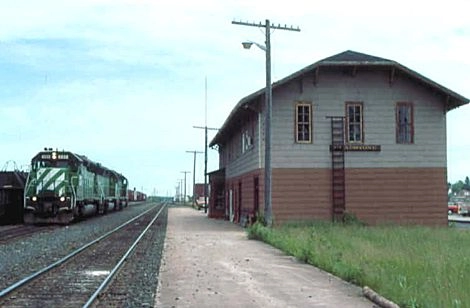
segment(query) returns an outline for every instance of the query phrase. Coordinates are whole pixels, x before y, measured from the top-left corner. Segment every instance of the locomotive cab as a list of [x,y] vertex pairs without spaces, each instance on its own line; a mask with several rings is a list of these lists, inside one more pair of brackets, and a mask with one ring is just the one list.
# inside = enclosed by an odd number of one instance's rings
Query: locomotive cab
[[29,174],[25,191],[25,196],[24,221],[27,223],[46,223],[50,222],[63,223],[68,223],[73,220],[74,215],[73,211],[75,198],[75,191],[72,182],[77,170],[77,162],[74,161],[75,156],[68,152],[48,151],[44,151],[35,156],[32,160],[31,172]]
[[46,149],[34,156],[31,162],[31,170],[26,185],[24,198],[25,202],[24,213],[24,222],[29,223],[55,223],[66,224],[77,218],[106,213],[109,205],[114,205],[114,209],[127,205],[127,197],[121,193],[127,189],[127,179],[120,174],[103,166],[99,163],[92,161],[85,156],[64,151],[54,151],[50,149]]

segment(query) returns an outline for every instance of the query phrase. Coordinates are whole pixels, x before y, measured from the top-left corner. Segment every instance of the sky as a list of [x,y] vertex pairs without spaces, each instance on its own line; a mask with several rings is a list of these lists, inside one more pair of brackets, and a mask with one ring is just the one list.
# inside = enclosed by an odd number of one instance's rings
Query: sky
[[[470,21],[467,2],[458,0],[440,1],[329,1],[201,0],[197,1],[113,0],[21,0],[9,1],[1,0],[0,5],[0,168],[12,170],[13,162],[21,169],[27,170],[32,157],[45,147],[70,151],[83,155],[125,175],[129,180],[130,186],[149,194],[173,196],[178,185],[186,180],[187,194],[190,194],[193,178],[194,154],[186,151],[204,151],[204,130],[193,126],[220,128],[232,109],[241,99],[265,86],[265,53],[259,49],[244,50],[240,42],[250,40],[263,44],[265,36],[261,28],[233,25],[232,20],[259,23],[269,19],[272,23],[300,27],[300,32],[274,30],[271,34],[272,82],[281,79],[319,60],[347,50],[352,50],[395,61],[470,99]],[[470,151],[470,106],[464,106],[447,113],[448,182],[453,183],[470,175],[469,155]],[[204,182],[204,154],[196,154],[196,183]],[[208,149],[208,172],[218,169],[218,156],[216,150]],[[217,131],[208,130],[209,143]]]

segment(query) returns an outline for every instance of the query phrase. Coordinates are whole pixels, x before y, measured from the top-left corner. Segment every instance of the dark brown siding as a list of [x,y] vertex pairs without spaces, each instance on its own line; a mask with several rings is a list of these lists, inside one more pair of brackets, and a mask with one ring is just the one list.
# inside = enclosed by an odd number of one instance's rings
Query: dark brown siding
[[[346,169],[346,211],[354,215],[360,220],[369,224],[386,223],[390,222],[395,223],[433,225],[447,225],[446,168],[358,168],[356,169]],[[307,220],[316,219],[331,220],[331,169],[273,169],[273,181],[272,194],[274,219],[276,224],[282,223],[290,220]],[[263,187],[261,185],[260,194],[261,209],[263,207]]]
[[331,220],[331,169],[307,169],[293,168],[291,169],[273,169],[272,188],[272,192],[273,214],[275,223],[281,223],[287,220],[310,220],[314,219]]
[[[255,177],[259,177],[259,194],[260,210],[262,211],[264,207],[263,204],[264,182],[262,181],[263,177],[260,174],[260,170],[257,170],[238,177],[231,178],[226,180],[226,207],[230,206],[229,205],[229,201],[228,194],[230,189],[234,190],[233,191],[233,197],[234,209],[235,213],[234,222],[238,223],[241,220],[237,213],[241,212],[242,214],[246,213],[250,213],[254,214],[254,204],[255,200],[254,195],[254,181]],[[241,193],[241,204],[239,203]]]
[[410,223],[429,225],[447,225],[447,199],[446,168],[385,168],[377,169],[363,168],[359,169],[346,169],[346,210],[366,222],[371,224],[387,222]]

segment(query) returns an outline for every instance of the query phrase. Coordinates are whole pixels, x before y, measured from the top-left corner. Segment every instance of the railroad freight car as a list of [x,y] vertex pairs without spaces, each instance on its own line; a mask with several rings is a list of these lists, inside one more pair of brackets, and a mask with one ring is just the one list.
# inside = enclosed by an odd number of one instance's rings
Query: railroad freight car
[[124,176],[117,172],[109,169],[89,159],[85,156],[66,151],[54,151],[50,149],[46,149],[34,156],[31,162],[31,169],[26,183],[24,199],[24,223],[55,223],[66,224],[78,218],[105,213],[110,209],[121,209],[128,204],[127,192],[128,182]]
[[23,205],[24,207],[23,199],[24,189],[28,173],[16,170],[14,171],[0,171],[0,225],[23,223]]
[[128,197],[129,201],[146,201],[147,197],[145,193],[138,191],[134,189],[135,190],[128,190]]
[[145,193],[138,191],[137,190],[136,201],[146,201],[147,197],[147,195]]

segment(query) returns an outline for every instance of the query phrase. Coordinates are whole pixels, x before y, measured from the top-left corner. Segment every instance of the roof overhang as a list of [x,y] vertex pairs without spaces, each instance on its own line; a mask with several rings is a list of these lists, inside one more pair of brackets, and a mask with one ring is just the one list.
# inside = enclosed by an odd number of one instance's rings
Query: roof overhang
[[[371,68],[390,70],[390,83],[400,74],[407,76],[424,85],[443,97],[445,104],[445,110],[446,112],[469,103],[469,99],[408,68],[395,61],[348,51],[341,54],[321,60],[306,67],[272,84],[272,90],[273,90],[296,79],[301,78],[306,75],[314,75],[314,83],[318,80],[318,76],[323,69],[347,67],[352,69],[353,75],[358,69]],[[263,100],[267,88],[263,88],[241,99],[233,109],[224,123],[209,145],[211,147],[217,144],[221,144],[230,133],[230,130],[234,125],[239,117],[243,114],[244,110],[260,110],[259,105]],[[342,59],[348,57],[353,58],[353,60]]]

